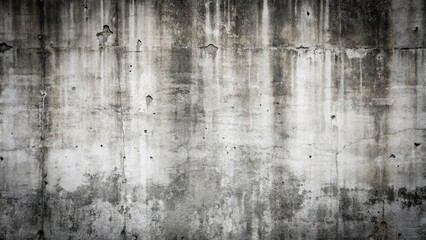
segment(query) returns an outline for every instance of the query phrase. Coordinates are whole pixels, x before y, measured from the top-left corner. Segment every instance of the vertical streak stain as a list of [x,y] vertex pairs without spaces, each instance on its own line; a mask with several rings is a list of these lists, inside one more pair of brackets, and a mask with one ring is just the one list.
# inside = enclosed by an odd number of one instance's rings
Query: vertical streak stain
[[40,179],[41,203],[40,224],[40,228],[37,234],[39,239],[45,239],[45,219],[47,210],[46,197],[46,179],[48,174],[47,169],[45,165],[47,156],[47,148],[45,143],[46,137],[46,128],[48,124],[47,114],[46,107],[46,61],[47,55],[46,44],[44,40],[44,25],[45,21],[44,8],[44,2],[39,0],[39,27],[40,61],[40,70],[41,68],[39,91],[41,96],[39,108],[40,128],[40,139],[41,143],[39,151],[39,159],[40,173],[41,177]]
[[119,96],[119,110],[121,129],[121,148],[120,165],[121,175],[122,179],[121,184],[123,184],[122,189],[122,207],[127,210],[123,212],[123,225],[121,233],[121,238],[125,240],[127,239],[127,234],[126,230],[128,214],[128,207],[126,198],[127,196],[127,179],[125,170],[126,154],[125,132],[124,119],[123,96],[122,97],[123,91],[121,77],[121,63],[120,59],[122,58],[122,54],[124,53],[120,47],[119,42],[120,37],[119,34],[120,33],[119,18],[120,9],[119,6],[120,1],[115,1],[115,5],[116,33],[117,33],[115,43],[114,45],[119,47],[118,48],[114,48],[117,64],[118,92],[119,90],[118,98]]

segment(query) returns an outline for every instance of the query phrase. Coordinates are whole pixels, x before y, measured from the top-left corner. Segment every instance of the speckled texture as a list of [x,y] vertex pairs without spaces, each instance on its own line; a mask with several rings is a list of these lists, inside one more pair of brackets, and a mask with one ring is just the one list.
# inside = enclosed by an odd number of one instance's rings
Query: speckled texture
[[99,0],[26,0],[0,0],[0,105],[0,239],[331,239],[426,239],[426,4],[420,0],[342,0],[336,1],[280,0]]

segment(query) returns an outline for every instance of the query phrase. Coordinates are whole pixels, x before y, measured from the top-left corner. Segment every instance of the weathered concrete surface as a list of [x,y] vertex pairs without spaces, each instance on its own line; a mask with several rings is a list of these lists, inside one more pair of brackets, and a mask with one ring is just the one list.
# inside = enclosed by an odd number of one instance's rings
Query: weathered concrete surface
[[0,239],[422,239],[426,238],[426,7],[423,0],[343,0],[335,1],[279,0],[213,1],[189,0],[116,1],[2,0],[0,10],[0,127]]

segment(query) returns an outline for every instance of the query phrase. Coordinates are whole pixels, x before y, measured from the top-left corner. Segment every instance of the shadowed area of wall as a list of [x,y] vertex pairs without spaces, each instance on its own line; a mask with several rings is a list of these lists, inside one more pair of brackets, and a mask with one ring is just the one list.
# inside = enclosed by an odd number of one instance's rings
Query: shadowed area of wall
[[42,0],[0,0],[0,106],[0,239],[348,239],[426,239],[426,6],[423,0],[342,0],[336,1],[280,0]]

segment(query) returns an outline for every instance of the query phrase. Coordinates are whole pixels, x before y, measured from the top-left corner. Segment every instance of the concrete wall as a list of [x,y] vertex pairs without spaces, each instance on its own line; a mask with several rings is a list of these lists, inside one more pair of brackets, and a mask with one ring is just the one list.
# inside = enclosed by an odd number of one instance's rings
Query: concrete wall
[[144,0],[0,0],[0,7],[0,161],[0,239],[426,239],[426,3],[422,0],[311,0]]

